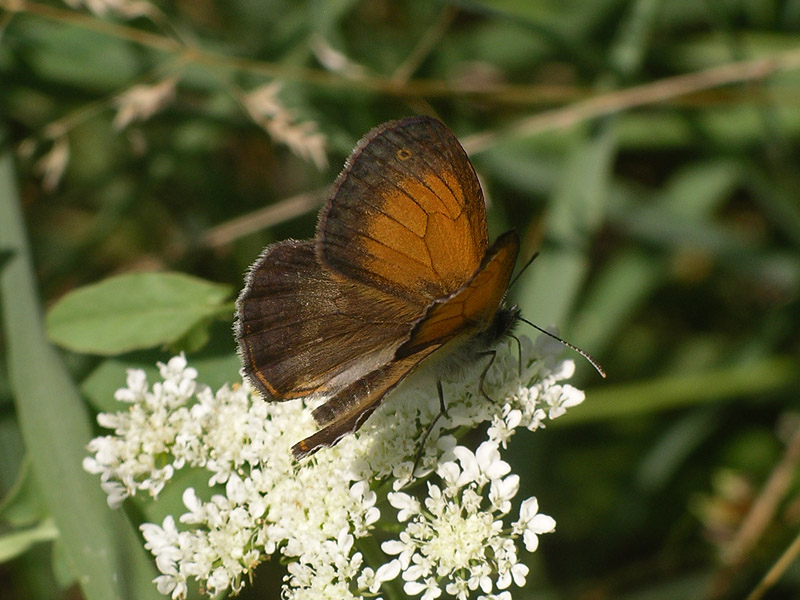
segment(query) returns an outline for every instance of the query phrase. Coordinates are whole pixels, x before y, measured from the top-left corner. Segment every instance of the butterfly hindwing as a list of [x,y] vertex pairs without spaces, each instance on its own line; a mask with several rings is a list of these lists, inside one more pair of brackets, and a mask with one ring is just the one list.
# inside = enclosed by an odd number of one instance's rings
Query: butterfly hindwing
[[237,337],[246,373],[262,393],[277,399],[293,398],[315,393],[331,393],[391,360],[394,351],[408,335],[411,325],[421,312],[403,301],[355,281],[342,279],[319,264],[315,255],[313,242],[299,242],[290,240],[269,246],[253,267],[237,303],[238,313]]
[[436,350],[436,347],[429,347],[415,355],[388,363],[341,390],[324,404],[314,410],[313,415],[321,430],[298,443],[293,448],[293,453],[298,459],[313,453],[322,447],[334,445],[344,436],[357,430],[378,406],[385,396],[392,390],[429,355]]

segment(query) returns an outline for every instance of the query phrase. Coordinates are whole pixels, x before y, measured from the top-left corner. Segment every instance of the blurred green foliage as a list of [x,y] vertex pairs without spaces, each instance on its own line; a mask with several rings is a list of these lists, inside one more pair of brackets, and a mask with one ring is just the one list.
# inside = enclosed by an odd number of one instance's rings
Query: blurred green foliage
[[[4,158],[0,196],[3,206],[2,255],[5,368],[0,373],[0,556],[17,556],[0,567],[2,598],[77,598],[68,531],[52,546],[54,505],[92,506],[68,473],[41,466],[66,443],[79,454],[94,419],[63,400],[79,391],[91,410],[106,409],[128,366],[148,366],[186,349],[202,380],[215,385],[238,378],[226,285],[238,290],[244,271],[266,244],[288,237],[311,238],[318,208],[348,153],[364,132],[384,121],[423,111],[443,118],[470,151],[489,200],[490,235],[515,227],[523,237],[523,254],[542,253],[512,292],[526,317],[544,326],[557,323],[563,336],[595,355],[610,374],[603,382],[580,360],[576,384],[587,389],[587,401],[544,432],[515,438],[511,454],[524,487],[558,523],[557,533],[543,539],[526,589],[514,591],[514,598],[741,598],[754,588],[800,530],[797,468],[800,317],[800,0],[464,0],[449,2],[228,0],[151,4],[120,2],[117,7],[148,7],[145,15],[97,14],[60,3],[1,0],[0,10],[0,136]],[[63,312],[51,314],[51,337],[72,349],[54,355],[32,329],[44,327],[38,304],[50,307],[71,291],[126,272],[178,271],[216,283],[183,303],[197,311],[166,333],[129,346],[96,347],[63,341]],[[244,597],[276,597],[281,567],[265,564]],[[765,597],[796,598],[800,592],[800,569],[795,561]],[[729,552],[747,514],[764,518],[738,559]],[[40,295],[15,303],[30,278],[12,263],[30,259]],[[265,111],[254,114],[249,92],[275,81]],[[16,203],[23,211],[29,246],[12,228]],[[324,134],[328,166],[315,167],[315,138]],[[137,112],[136,91],[155,104],[152,114]],[[137,524],[148,509],[134,503],[127,516]],[[71,305],[91,317],[96,297]],[[154,596],[134,583],[129,596]],[[25,380],[44,386],[29,398]],[[68,413],[76,427],[58,427]],[[40,480],[31,480],[26,454]],[[20,410],[23,401],[41,410]]]

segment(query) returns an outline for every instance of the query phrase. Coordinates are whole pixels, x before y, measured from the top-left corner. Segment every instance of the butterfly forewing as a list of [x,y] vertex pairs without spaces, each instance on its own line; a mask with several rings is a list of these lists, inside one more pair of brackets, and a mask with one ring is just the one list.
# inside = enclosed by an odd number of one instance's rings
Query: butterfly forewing
[[333,197],[322,214],[318,228],[319,252],[324,261],[339,272],[424,307],[460,288],[474,273],[480,265],[488,246],[484,199],[476,175],[465,153],[451,132],[437,120],[427,117],[415,117],[380,127],[367,136],[357,147],[336,184]]

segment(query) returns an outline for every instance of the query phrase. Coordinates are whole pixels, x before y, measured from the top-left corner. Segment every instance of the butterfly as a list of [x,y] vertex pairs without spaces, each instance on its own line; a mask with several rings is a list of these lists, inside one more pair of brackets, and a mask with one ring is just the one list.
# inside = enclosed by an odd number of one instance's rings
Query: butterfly
[[462,364],[487,354],[520,318],[518,307],[503,304],[520,247],[519,237],[513,230],[505,233],[489,248],[484,197],[474,168],[456,137],[440,120],[423,115],[378,125],[361,140],[350,155],[319,217],[315,238],[303,241],[287,240],[267,246],[247,274],[245,286],[237,301],[236,337],[246,376],[264,397],[280,401],[318,394],[327,398],[312,414],[320,430],[293,446],[294,457],[301,459],[359,429],[390,391],[424,363]]

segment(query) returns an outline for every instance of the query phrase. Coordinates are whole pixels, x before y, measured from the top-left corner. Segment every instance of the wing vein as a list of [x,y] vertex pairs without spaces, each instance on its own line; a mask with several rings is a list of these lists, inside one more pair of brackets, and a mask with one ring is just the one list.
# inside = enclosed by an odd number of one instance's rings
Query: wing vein
[[[402,256],[407,258],[411,261],[431,272],[435,272],[431,265],[423,263],[414,257],[405,253],[401,250],[393,247],[374,237],[363,232],[363,230],[345,223],[340,223],[339,225],[342,229],[346,229],[355,233],[360,237],[370,240]],[[328,233],[327,237],[329,242],[337,237],[338,237],[344,242],[341,246],[346,247],[347,243],[352,241],[352,239],[341,235]]]

